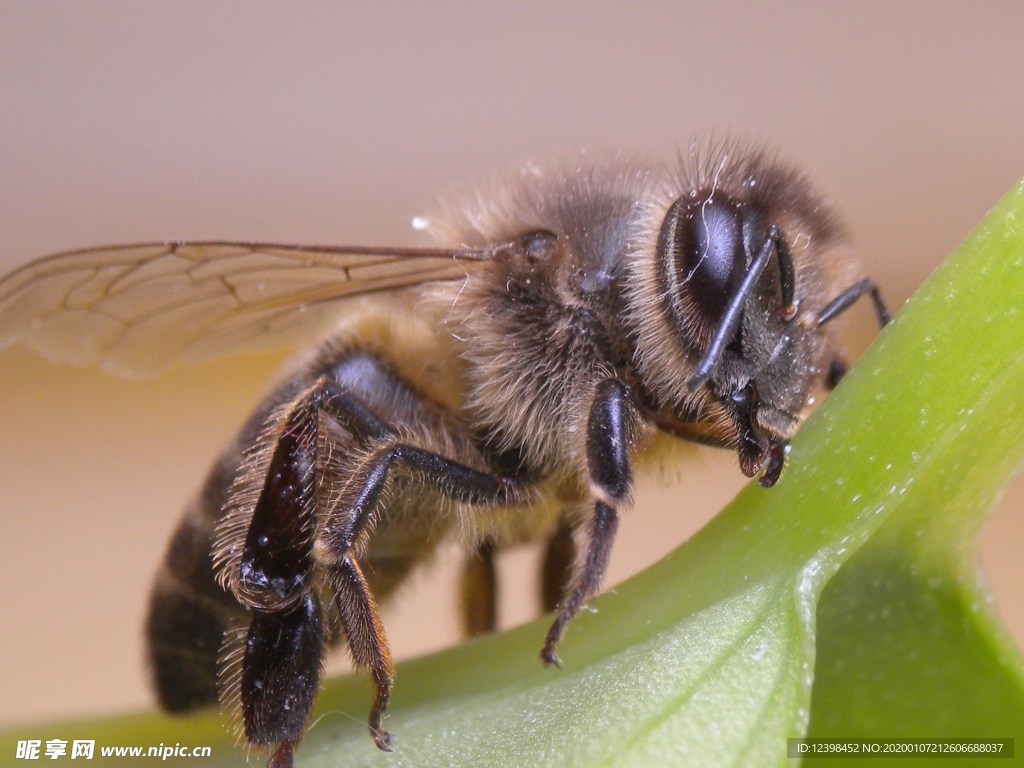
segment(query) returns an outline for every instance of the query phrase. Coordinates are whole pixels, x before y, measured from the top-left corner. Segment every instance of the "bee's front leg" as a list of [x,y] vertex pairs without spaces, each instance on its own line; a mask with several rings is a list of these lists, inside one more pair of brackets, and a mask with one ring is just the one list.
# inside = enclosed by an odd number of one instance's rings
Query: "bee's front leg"
[[592,494],[595,500],[590,522],[589,539],[573,579],[571,592],[561,604],[558,614],[547,635],[541,654],[544,664],[560,665],[554,649],[569,623],[585,601],[597,593],[606,572],[619,521],[618,508],[628,502],[632,489],[632,470],[629,452],[634,412],[629,387],[618,378],[604,380],[598,387],[588,418],[586,447]]
[[867,295],[871,296],[874,311],[880,327],[887,325],[891,319],[891,315],[884,301],[876,284],[869,278],[863,278],[844,290],[827,304],[820,312],[817,318],[817,327],[823,325],[842,313],[861,297]]
[[[891,314],[884,301],[876,284],[869,278],[864,278],[850,286],[827,304],[818,315],[817,324],[820,327],[849,308],[856,300],[865,295],[870,295],[874,311],[880,327],[887,325],[891,319]],[[834,389],[847,372],[848,365],[838,354],[831,362],[826,375],[825,384],[828,389]]]

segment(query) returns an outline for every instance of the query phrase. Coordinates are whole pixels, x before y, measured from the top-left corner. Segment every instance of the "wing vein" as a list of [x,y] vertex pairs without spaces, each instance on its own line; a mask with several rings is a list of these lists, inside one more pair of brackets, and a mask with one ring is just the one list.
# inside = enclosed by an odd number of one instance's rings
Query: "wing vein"
[[399,290],[439,281],[464,280],[515,245],[504,243],[482,249],[369,248],[346,246],[294,246],[285,244],[224,241],[177,241],[142,243],[67,251],[24,265],[0,280],[0,348],[17,341],[55,360],[96,364],[125,375],[153,375],[184,359],[193,362],[233,351],[252,351],[319,333],[337,313],[344,313],[347,298]]

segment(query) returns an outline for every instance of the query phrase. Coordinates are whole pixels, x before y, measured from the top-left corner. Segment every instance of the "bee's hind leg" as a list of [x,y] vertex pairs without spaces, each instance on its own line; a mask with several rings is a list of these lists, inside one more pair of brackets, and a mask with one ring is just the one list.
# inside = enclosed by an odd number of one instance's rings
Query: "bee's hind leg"
[[250,610],[251,619],[243,643],[223,669],[225,688],[237,690],[245,737],[251,745],[276,747],[269,764],[275,768],[291,768],[292,752],[304,733],[319,687],[325,646],[323,610],[310,584],[314,566],[313,541],[315,528],[316,450],[321,391],[314,386],[296,401],[286,419],[271,458],[268,471],[245,535],[234,592]]
[[[321,377],[299,396],[288,414],[274,448],[264,483],[245,536],[235,590],[238,599],[251,609],[251,617],[244,644],[238,651],[238,664],[225,666],[226,685],[237,690],[245,736],[250,745],[276,746],[269,765],[275,768],[290,768],[295,747],[304,734],[319,688],[326,645],[324,612],[311,584],[314,567],[314,542],[317,520],[317,450],[320,413],[324,412],[362,441],[384,438],[391,431],[352,396],[335,383]],[[387,749],[388,735],[380,729],[380,718],[390,693],[390,657],[371,596],[356,565],[346,558],[334,567],[333,578],[341,620],[357,663],[371,668],[378,691],[369,727],[380,748]],[[367,648],[362,626],[375,627],[375,643]]]
[[254,611],[245,641],[240,687],[244,725],[248,742],[259,745],[277,745],[267,768],[291,768],[294,747],[305,732],[310,711],[318,693],[324,651],[323,618],[320,604],[315,595],[308,593],[297,608],[284,612]]

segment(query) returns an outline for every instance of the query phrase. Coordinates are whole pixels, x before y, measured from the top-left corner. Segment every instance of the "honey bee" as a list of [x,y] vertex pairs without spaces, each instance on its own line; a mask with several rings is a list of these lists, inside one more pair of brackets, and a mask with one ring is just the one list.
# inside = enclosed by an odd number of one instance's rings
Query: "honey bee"
[[272,768],[288,767],[310,720],[328,647],[344,639],[356,667],[369,669],[375,694],[367,724],[379,749],[392,749],[383,721],[393,686],[393,666],[377,607],[440,542],[456,536],[465,546],[462,626],[470,636],[495,628],[495,555],[526,541],[546,541],[541,591],[544,608],[556,612],[540,653],[543,663],[558,665],[556,646],[575,614],[600,589],[621,514],[630,505],[634,470],[663,461],[680,439],[735,450],[741,471],[767,488],[780,479],[787,446],[819,388],[836,382],[843,369],[831,319],[868,294],[883,325],[889,316],[873,281],[858,277],[846,238],[831,205],[799,172],[763,151],[725,144],[668,167],[622,158],[526,168],[488,189],[461,197],[429,221],[437,248],[304,247],[265,243],[177,242],[83,249],[35,261],[0,280],[0,346],[17,341],[52,358],[133,376],[289,338],[326,339],[282,379],[223,454],[174,535],[155,582],[146,629],[152,670],[161,705],[177,713],[217,701],[233,714],[246,745],[269,751]]

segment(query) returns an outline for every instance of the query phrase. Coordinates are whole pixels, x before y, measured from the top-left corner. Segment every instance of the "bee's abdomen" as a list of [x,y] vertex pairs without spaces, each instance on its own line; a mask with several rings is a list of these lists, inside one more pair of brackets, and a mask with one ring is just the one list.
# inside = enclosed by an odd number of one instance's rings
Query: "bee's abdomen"
[[216,521],[224,489],[222,473],[216,470],[207,485],[207,492],[190,506],[174,534],[152,590],[146,628],[149,661],[158,698],[162,707],[172,712],[181,712],[217,702],[218,659],[225,634],[243,613],[237,601],[216,582],[210,552]]

